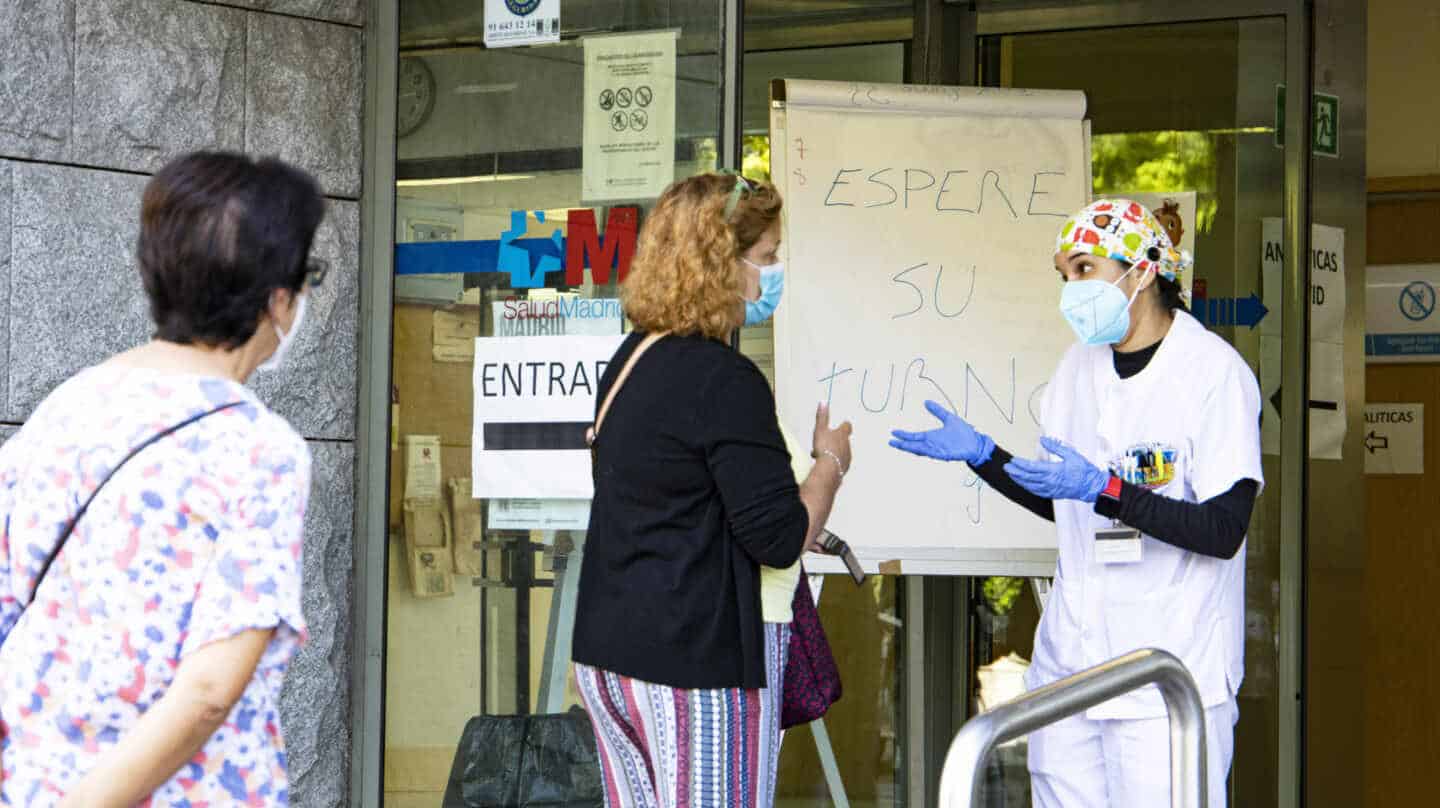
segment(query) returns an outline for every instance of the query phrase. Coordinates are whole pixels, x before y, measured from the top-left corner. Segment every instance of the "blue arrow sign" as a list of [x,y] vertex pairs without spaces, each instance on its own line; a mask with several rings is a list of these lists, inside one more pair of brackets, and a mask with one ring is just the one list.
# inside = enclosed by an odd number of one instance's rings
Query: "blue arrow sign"
[[[395,247],[395,274],[400,275],[500,272],[502,239],[485,240],[416,242],[397,243]],[[530,259],[530,268],[537,268],[542,258],[552,257],[557,261],[564,260],[564,238],[557,244],[550,239],[530,238],[506,242],[524,251]]]
[[[511,228],[502,232],[499,240],[406,243],[397,245],[395,257],[397,274],[469,273],[498,272],[511,274],[510,286],[514,288],[532,288],[544,286],[545,273],[562,271],[565,254],[565,242],[560,230],[555,228],[548,238],[527,238],[529,213],[520,209],[510,213]],[[545,222],[545,211],[535,211],[533,215],[540,224]]]
[[1210,327],[1225,326],[1235,326],[1248,327],[1253,330],[1268,313],[1268,309],[1257,294],[1253,293],[1246,298],[1217,298],[1195,297],[1192,313],[1203,323]]

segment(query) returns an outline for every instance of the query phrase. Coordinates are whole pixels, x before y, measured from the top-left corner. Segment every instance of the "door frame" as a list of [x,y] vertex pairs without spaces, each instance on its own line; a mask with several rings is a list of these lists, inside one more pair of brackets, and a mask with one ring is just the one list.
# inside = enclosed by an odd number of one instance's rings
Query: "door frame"
[[[978,76],[979,38],[1004,35],[1259,18],[1282,18],[1286,27],[1286,86],[1306,88],[1304,92],[1286,94],[1285,154],[1282,366],[1281,385],[1288,389],[1309,390],[1309,347],[1308,262],[1311,216],[1311,109],[1305,102],[1313,90],[1313,4],[1308,0],[1203,0],[1189,4],[1165,0],[1054,0],[1006,9],[996,0],[942,0],[952,18],[951,28],[966,31],[949,61],[962,77]],[[1278,746],[1276,806],[1290,808],[1303,804],[1306,745],[1305,718],[1307,695],[1305,685],[1307,589],[1308,448],[1309,442],[1308,395],[1284,397],[1281,402],[1281,478],[1276,489],[1280,500],[1280,594],[1277,671]]]
[[382,803],[383,784],[386,587],[388,576],[388,523],[392,358],[392,341],[397,99],[399,44],[399,0],[365,0],[364,86],[359,315],[353,586],[350,640],[350,715],[348,806],[378,808]]

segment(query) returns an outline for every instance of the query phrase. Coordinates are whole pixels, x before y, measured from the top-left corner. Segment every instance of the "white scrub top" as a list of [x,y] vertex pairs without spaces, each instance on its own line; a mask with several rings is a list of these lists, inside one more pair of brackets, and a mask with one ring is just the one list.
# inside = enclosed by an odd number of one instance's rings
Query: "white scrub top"
[[[1041,413],[1043,431],[1072,445],[1095,465],[1134,480],[1147,475],[1147,487],[1163,496],[1197,503],[1226,492],[1245,477],[1262,484],[1259,389],[1250,367],[1230,345],[1182,311],[1175,311],[1174,324],[1146,368],[1123,381],[1115,372],[1111,347],[1076,345],[1066,353],[1045,391]],[[1245,544],[1230,561],[1199,555],[1145,536],[1141,563],[1104,565],[1095,559],[1094,533],[1113,524],[1087,503],[1060,499],[1054,502],[1060,557],[1053,590],[1041,620],[1026,684],[1033,689],[1140,648],[1159,647],[1179,657],[1193,675],[1206,708],[1225,703],[1237,693],[1243,676]],[[1090,719],[1154,718],[1166,714],[1158,688],[1149,686],[1087,711]]]

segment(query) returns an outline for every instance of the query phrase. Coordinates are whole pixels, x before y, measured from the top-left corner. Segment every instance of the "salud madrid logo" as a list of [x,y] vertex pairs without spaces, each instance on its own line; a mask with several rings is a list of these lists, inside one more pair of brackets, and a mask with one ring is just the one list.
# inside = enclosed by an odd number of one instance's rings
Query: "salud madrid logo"
[[512,14],[522,17],[532,14],[539,6],[540,0],[505,0],[505,6]]

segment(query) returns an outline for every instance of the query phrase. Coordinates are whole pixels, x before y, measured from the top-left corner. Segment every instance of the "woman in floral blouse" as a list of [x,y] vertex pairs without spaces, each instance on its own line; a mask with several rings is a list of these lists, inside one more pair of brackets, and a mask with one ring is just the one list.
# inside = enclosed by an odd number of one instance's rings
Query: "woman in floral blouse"
[[[81,372],[55,390],[0,452],[0,804],[20,806],[119,806],[286,805],[288,784],[277,702],[286,666],[306,635],[301,608],[301,538],[310,480],[310,456],[304,440],[242,385],[255,370],[276,367],[300,331],[309,293],[324,275],[308,256],[325,204],[313,178],[283,163],[224,153],[198,153],[178,158],[150,180],[142,202],[138,263],[156,328],[154,340]],[[187,425],[143,447],[121,466],[131,451],[182,422]],[[75,526],[51,564],[45,567],[72,519]],[[82,516],[78,508],[98,490]]]

